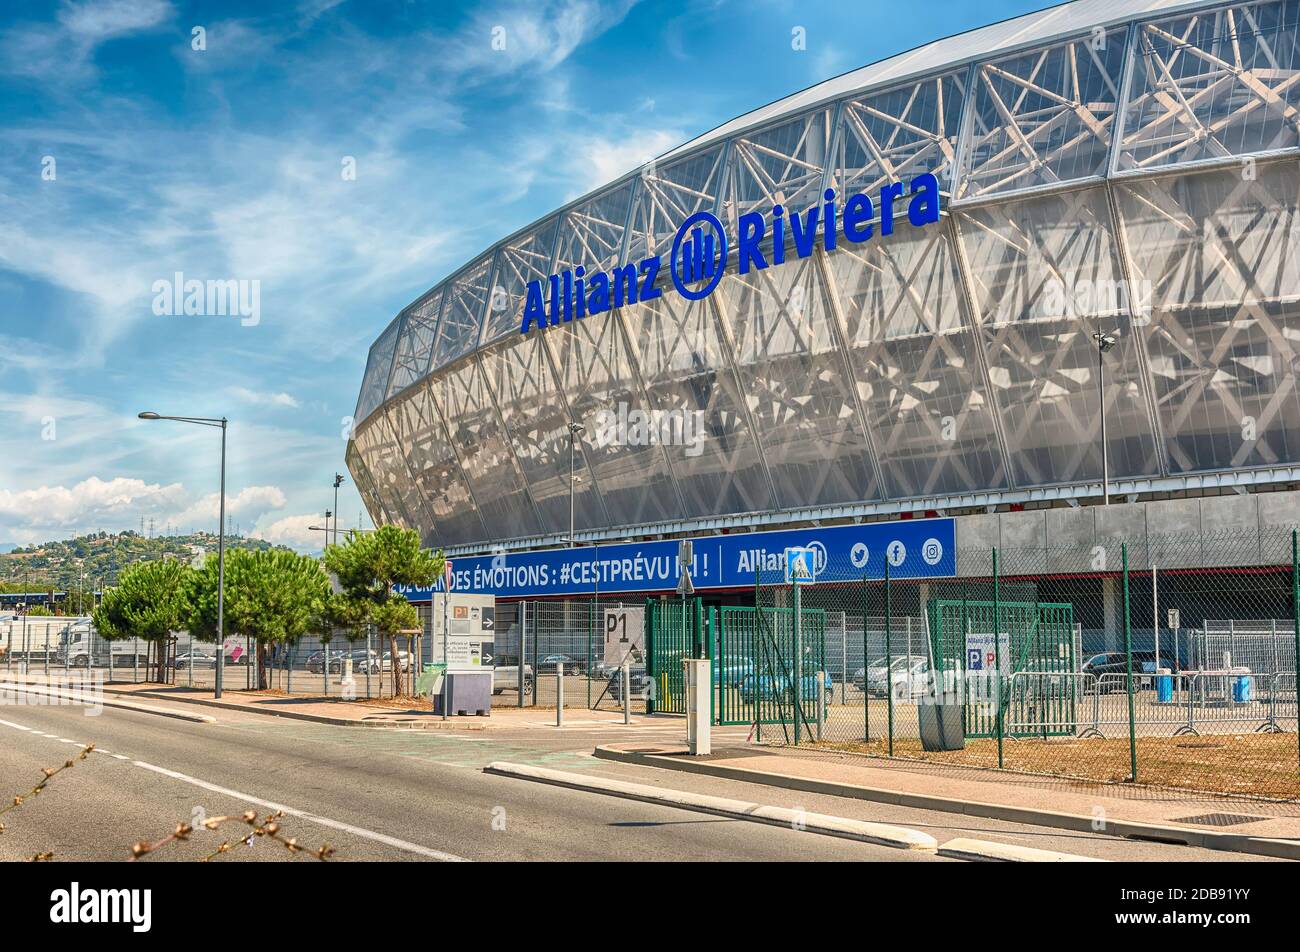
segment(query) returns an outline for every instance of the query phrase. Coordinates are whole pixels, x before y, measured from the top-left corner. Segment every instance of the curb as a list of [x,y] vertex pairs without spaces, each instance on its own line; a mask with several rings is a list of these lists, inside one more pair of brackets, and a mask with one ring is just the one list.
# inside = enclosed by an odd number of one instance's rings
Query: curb
[[969,838],[955,838],[940,845],[937,855],[973,861],[1031,862],[1108,862],[1098,858]]
[[111,693],[119,697],[139,697],[209,707],[232,712],[288,718],[337,726],[365,728],[396,728],[434,730],[488,730],[487,726],[459,723],[455,720],[448,720],[444,728],[442,720],[428,721],[399,721],[395,720],[367,721],[294,711],[270,710],[200,698],[185,698],[146,691],[124,691],[105,688],[105,693]]
[[1132,820],[1106,820],[1103,829],[1097,829],[1095,817],[1045,810],[861,786],[708,763],[695,763],[668,756],[620,750],[607,746],[598,746],[593,755],[600,759],[700,774],[811,793],[823,794],[1068,830],[1198,847],[1213,850],[1245,853],[1300,861],[1300,840],[1282,839],[1198,830]]
[[[162,708],[158,708],[99,698],[94,702],[103,707],[153,714],[194,723],[213,723],[216,719],[209,715],[195,714]],[[27,693],[49,698],[56,698],[82,702],[86,701],[85,697],[48,690],[31,690],[31,685],[10,686],[6,685],[5,689]]]
[[903,827],[813,813],[688,792],[665,790],[647,785],[505,762],[493,762],[482,769],[486,773],[669,806],[733,818],[801,829],[807,831],[902,849],[934,853],[938,847],[937,841],[928,834]]

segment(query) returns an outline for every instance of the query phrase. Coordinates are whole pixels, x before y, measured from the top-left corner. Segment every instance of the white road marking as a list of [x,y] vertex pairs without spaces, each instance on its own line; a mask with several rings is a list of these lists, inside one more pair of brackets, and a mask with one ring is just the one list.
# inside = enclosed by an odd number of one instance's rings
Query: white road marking
[[[216,793],[242,800],[329,828],[387,845],[431,859],[447,862],[470,862],[466,858],[413,843],[296,808],[266,800],[139,760],[131,761],[134,766]],[[4,720],[0,720],[3,725],[69,743],[80,743],[41,732]],[[116,759],[130,761],[129,757],[119,754],[110,754]],[[95,750],[100,753],[108,752]]]
[[274,802],[265,800],[142,761],[137,760],[132,763],[138,767],[220,794],[249,802],[327,827],[433,859],[448,862],[469,862],[465,858],[386,835]]

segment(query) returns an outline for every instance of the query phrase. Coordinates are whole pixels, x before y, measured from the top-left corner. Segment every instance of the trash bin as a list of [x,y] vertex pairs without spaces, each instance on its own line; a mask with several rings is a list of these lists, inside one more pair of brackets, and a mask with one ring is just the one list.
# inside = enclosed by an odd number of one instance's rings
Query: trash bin
[[1157,703],[1171,703],[1173,698],[1173,679],[1167,668],[1159,668],[1157,674],[1156,683]]
[[490,715],[493,673],[491,669],[477,671],[448,671],[443,679],[443,690],[433,696],[435,713],[442,714],[444,702],[448,715],[461,715],[474,714],[480,716]]
[[924,751],[951,751],[964,749],[965,744],[963,716],[963,704],[953,701],[936,701],[932,698],[922,698],[918,708],[919,731]]
[[1235,667],[1231,669],[1232,695],[1234,703],[1247,703],[1253,700],[1250,668],[1243,667]]

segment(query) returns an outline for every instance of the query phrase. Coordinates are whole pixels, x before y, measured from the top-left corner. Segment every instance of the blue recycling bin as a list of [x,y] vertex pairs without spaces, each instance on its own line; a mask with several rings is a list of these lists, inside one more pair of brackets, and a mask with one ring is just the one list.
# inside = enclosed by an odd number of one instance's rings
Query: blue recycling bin
[[1233,671],[1232,686],[1232,695],[1235,703],[1247,703],[1253,700],[1251,680],[1248,670],[1244,669],[1237,669]]
[[1173,699],[1173,676],[1167,673],[1158,675],[1156,680],[1157,703],[1171,703]]

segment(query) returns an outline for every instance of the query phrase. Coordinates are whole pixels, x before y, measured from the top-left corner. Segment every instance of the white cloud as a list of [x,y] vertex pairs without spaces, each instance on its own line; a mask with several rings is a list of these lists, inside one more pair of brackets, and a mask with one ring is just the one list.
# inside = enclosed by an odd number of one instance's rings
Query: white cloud
[[231,394],[244,402],[256,405],[266,405],[289,408],[297,408],[301,405],[299,400],[285,392],[259,392],[240,386],[229,388]]
[[253,530],[249,535],[272,543],[289,546],[301,550],[317,551],[323,548],[325,533],[320,529],[313,531],[307,527],[314,525],[322,526],[323,514],[309,514],[284,517],[276,520],[266,527]]
[[10,27],[0,41],[0,71],[23,75],[61,84],[85,80],[93,75],[93,56],[98,46],[104,42],[159,27],[172,13],[171,3],[165,0],[63,0],[53,23],[23,24]]
[[[270,510],[282,508],[287,500],[284,492],[275,486],[251,486],[232,494],[226,494],[226,516],[239,517],[244,521],[259,516]],[[209,523],[216,523],[219,517],[220,493],[211,493],[204,496],[180,512],[170,517],[171,521],[181,527],[197,526]]]
[[685,137],[681,131],[669,129],[641,130],[636,136],[623,139],[606,139],[590,137],[582,148],[573,150],[572,154],[578,195],[607,184],[630,171],[639,168],[684,141]]
[[124,516],[129,523],[140,514],[158,513],[182,503],[185,493],[183,486],[178,483],[166,485],[119,477],[107,481],[92,477],[70,487],[60,486],[47,486],[16,492],[0,489],[0,521],[30,528],[71,528],[110,523],[120,524]]
[[[211,493],[194,500],[182,483],[160,484],[122,476],[108,480],[92,477],[70,486],[45,486],[20,491],[0,490],[0,538],[4,541],[41,541],[99,529],[116,530],[138,527],[141,518],[151,519],[156,526],[172,525],[178,532],[198,528],[216,529],[219,509],[219,493]],[[249,486],[227,496],[226,514],[248,524],[286,504],[286,494],[276,486]]]

